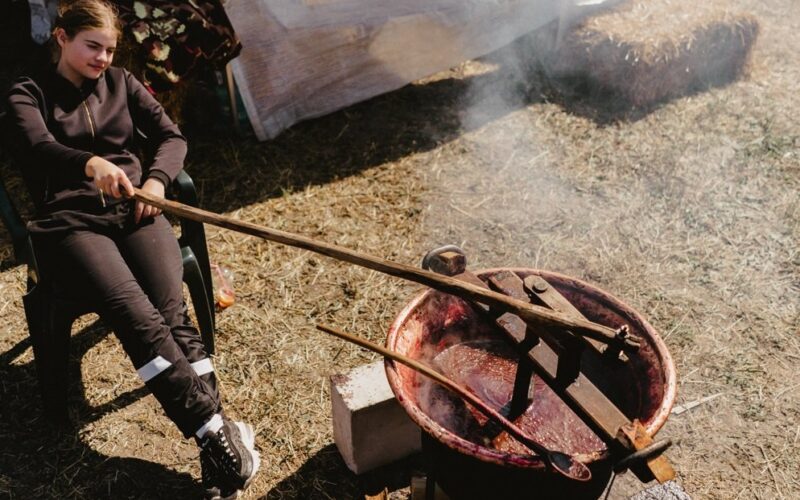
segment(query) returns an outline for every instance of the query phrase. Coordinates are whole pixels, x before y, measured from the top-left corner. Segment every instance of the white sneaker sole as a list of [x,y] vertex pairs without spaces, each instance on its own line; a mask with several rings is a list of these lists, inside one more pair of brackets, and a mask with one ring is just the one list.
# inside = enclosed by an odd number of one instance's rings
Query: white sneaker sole
[[255,440],[255,434],[251,425],[243,422],[238,421],[233,423],[238,427],[242,441],[247,449],[250,453],[253,465],[251,473],[246,480],[244,486],[238,491],[243,491],[247,489],[255,476],[260,466],[260,453],[254,448]]

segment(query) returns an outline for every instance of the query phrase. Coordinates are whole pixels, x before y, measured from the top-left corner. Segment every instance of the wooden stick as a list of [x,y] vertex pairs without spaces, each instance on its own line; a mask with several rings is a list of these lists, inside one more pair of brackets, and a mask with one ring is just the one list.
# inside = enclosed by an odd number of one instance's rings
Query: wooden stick
[[[424,285],[471,301],[480,302],[517,315],[528,324],[552,330],[556,335],[567,330],[575,334],[585,336],[606,343],[616,342],[616,330],[584,319],[573,318],[547,308],[524,302],[496,292],[450,277],[354,251],[346,248],[294,234],[223,216],[177,202],[154,196],[134,187],[134,198],[178,216],[228,229],[304,249]],[[637,339],[631,335],[623,341],[627,349],[635,349],[639,346]]]
[[[587,467],[569,455],[557,451],[551,450],[528,436],[517,426],[473,394],[452,380],[413,359],[361,338],[323,325],[316,325],[317,329],[363,347],[407,366],[421,373],[455,393],[499,425],[514,438],[527,447],[535,452],[547,463],[566,476],[577,480],[584,481],[591,478],[591,474]],[[561,463],[554,463],[557,459]]]

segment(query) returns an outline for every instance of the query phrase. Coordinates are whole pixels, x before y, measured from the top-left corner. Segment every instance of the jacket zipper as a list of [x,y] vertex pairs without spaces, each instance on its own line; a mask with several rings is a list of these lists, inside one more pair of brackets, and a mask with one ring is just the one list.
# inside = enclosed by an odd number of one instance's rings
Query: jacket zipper
[[[88,104],[86,100],[82,101],[87,118],[88,122],[92,140],[92,150],[93,150],[95,139],[95,127],[90,111]],[[106,205],[103,193],[97,188],[99,199],[101,206],[105,207]]]
[[84,100],[82,104],[83,104],[84,108],[87,118],[92,139],[92,146],[94,145],[95,135],[95,128],[93,120],[86,100]]

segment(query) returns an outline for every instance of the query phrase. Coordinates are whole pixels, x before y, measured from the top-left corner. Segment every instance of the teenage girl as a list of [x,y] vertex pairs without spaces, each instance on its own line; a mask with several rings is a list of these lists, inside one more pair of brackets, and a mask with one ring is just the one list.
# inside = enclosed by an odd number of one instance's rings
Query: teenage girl
[[[186,152],[186,140],[155,99],[127,70],[110,66],[121,30],[114,6],[102,0],[77,0],[61,7],[52,36],[55,63],[43,73],[19,79],[9,91],[5,118],[15,159],[19,164],[37,210],[29,226],[39,262],[65,292],[92,302],[106,324],[113,329],[140,376],[170,418],[187,437],[194,437],[200,446],[203,483],[208,498],[233,498],[248,485],[259,467],[259,456],[255,449],[252,426],[228,420],[222,410],[211,359],[206,354],[198,332],[189,320],[182,290],[182,261],[179,246],[170,226],[157,208],[130,199],[134,185],[160,198],[182,167]],[[155,153],[151,163],[144,166],[136,154],[142,142]]]

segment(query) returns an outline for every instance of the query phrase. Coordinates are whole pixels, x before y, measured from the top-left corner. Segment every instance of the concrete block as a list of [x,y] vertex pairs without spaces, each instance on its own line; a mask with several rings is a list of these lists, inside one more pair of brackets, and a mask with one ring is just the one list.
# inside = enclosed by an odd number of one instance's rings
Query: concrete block
[[421,436],[419,427],[414,423],[396,400],[389,386],[384,369],[383,360],[358,367],[345,374],[338,374],[330,376],[334,440],[348,468],[358,475],[407,456],[421,450]]

